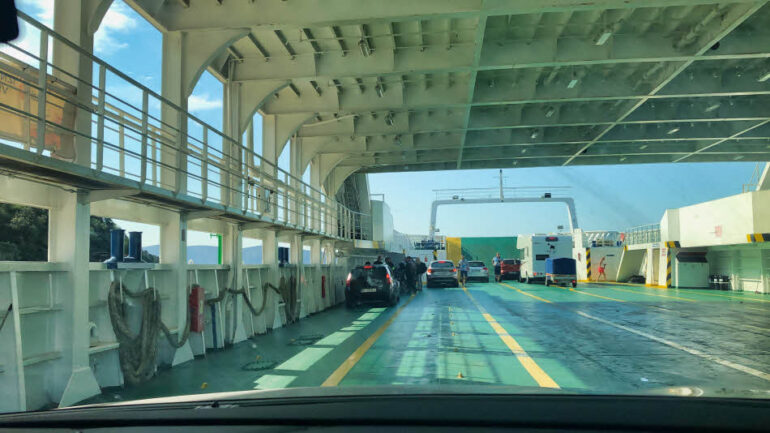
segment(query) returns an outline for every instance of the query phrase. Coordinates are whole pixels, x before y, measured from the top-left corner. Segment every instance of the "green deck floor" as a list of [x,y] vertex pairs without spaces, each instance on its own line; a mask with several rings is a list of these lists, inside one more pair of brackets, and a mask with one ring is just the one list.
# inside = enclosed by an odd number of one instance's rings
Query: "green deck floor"
[[[639,286],[585,283],[575,289],[509,283],[470,283],[467,295],[461,288],[427,289],[416,295],[345,375],[339,386],[402,384],[426,385],[445,384],[475,384],[538,387],[531,370],[514,353],[489,322],[494,320],[544,374],[566,391],[610,393],[658,392],[671,387],[696,386],[710,392],[730,394],[732,390],[752,390],[767,394],[770,389],[770,297],[756,294],[697,290],[664,290]],[[385,324],[398,308],[362,308],[351,310],[339,307],[314,315],[297,323],[170,369],[161,370],[156,378],[141,386],[108,389],[88,402],[115,401],[194,393],[320,385],[379,328]],[[257,372],[250,368],[252,361],[272,361],[275,367]],[[312,333],[324,337],[308,346],[294,344]]]

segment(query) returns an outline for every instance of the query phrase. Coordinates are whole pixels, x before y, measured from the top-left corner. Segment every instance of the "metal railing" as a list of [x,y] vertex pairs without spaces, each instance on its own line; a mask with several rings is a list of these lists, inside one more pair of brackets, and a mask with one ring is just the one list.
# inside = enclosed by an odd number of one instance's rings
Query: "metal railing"
[[[18,147],[40,156],[65,160],[128,179],[174,192],[177,196],[188,197],[202,205],[222,205],[242,213],[311,231],[350,239],[371,236],[371,230],[366,229],[368,215],[355,212],[245,147],[237,140],[225,134],[23,13],[19,12],[20,25],[40,31],[38,54],[25,49],[31,44],[8,44],[0,54],[0,84],[13,95],[0,100],[0,133],[0,137]],[[94,77],[81,77],[74,68],[82,68],[84,63],[90,65]],[[49,46],[57,57],[71,60],[69,69],[62,61],[49,62]]]
[[625,243],[629,245],[660,242],[661,237],[660,232],[660,224],[649,224],[651,225],[636,226],[625,231]]

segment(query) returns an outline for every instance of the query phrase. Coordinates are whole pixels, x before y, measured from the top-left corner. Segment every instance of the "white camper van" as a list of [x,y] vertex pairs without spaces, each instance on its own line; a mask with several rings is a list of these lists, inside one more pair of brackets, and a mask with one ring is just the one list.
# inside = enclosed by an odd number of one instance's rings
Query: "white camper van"
[[520,250],[521,263],[520,276],[520,282],[528,283],[534,280],[544,280],[545,276],[545,262],[547,258],[572,258],[572,235],[557,234],[559,235],[521,235],[517,237],[517,249]]

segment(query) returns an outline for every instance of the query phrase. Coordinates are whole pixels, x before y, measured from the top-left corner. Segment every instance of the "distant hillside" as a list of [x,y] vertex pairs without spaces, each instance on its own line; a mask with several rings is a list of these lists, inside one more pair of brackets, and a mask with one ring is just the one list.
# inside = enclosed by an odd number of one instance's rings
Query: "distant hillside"
[[[199,246],[188,246],[187,259],[192,259],[194,264],[217,264],[217,246]],[[246,264],[262,264],[262,248],[259,244],[258,246],[249,247],[243,249],[243,262]],[[160,254],[159,245],[144,247],[144,250],[151,254],[156,255]],[[310,259],[309,251],[304,251],[304,262],[308,263]]]

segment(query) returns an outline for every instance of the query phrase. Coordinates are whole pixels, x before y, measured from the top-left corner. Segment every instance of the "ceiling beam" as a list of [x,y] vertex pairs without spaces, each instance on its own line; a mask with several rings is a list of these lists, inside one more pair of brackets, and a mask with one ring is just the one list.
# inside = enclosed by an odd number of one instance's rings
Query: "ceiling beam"
[[253,33],[249,33],[247,36],[250,41],[255,47],[262,57],[263,61],[269,61],[270,57],[270,56],[269,52],[265,49]]
[[343,57],[347,55],[348,49],[345,41],[342,35],[341,29],[337,26],[331,26],[332,31],[333,35],[339,46]]
[[[696,42],[698,49],[695,55],[700,56],[707,52],[718,42],[733,31],[737,27],[764,6],[765,2],[758,2],[729,7],[731,8],[727,11],[723,11],[721,18],[716,24],[712,25],[713,28],[702,36],[700,43]],[[690,60],[675,67],[668,68],[669,73],[668,77],[659,83],[649,94],[651,96],[656,94],[693,64],[694,60]],[[593,141],[597,141],[606,134],[610,132],[615,126],[633,113],[646,102],[649,98],[643,98],[633,105],[630,109],[626,111],[612,124],[603,129],[596,137]],[[576,158],[591,146],[594,142],[587,144],[567,160],[563,165],[568,165]],[[715,9],[721,7],[717,5]]]
[[[528,0],[392,0],[385,2],[378,0],[326,0],[321,7],[305,7],[281,0],[263,0],[259,2],[232,1],[219,5],[215,2],[197,2],[194,7],[187,8],[178,2],[164,2],[159,7],[156,1],[130,0],[131,7],[142,9],[141,14],[150,14],[166,31],[244,27],[275,29],[278,25],[313,28],[329,26],[398,21],[409,21],[417,19],[450,18],[474,18],[479,16],[531,14],[545,11],[551,12],[583,11],[609,9],[631,9],[644,7],[697,6],[704,4],[718,4],[720,0],[599,0],[595,1],[575,0],[550,0],[545,8],[540,2]],[[731,0],[750,4],[753,0]]]

